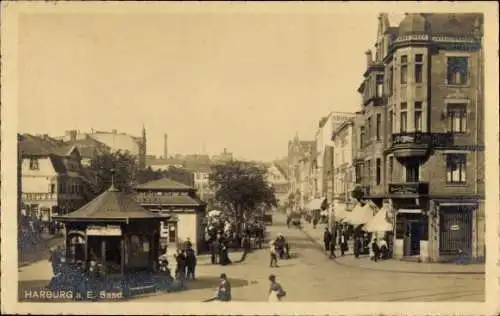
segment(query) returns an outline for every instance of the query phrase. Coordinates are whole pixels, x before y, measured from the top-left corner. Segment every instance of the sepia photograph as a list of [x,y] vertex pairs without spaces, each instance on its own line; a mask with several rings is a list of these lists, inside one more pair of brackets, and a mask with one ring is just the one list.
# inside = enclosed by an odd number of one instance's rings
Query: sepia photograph
[[493,313],[499,310],[499,185],[498,112],[498,4],[484,2],[459,4],[415,3],[344,3],[184,2],[6,2],[2,6],[2,303],[2,313],[93,314],[99,313],[262,314],[312,313],[315,306],[324,313],[380,313],[387,310],[416,313],[435,307],[443,313]]

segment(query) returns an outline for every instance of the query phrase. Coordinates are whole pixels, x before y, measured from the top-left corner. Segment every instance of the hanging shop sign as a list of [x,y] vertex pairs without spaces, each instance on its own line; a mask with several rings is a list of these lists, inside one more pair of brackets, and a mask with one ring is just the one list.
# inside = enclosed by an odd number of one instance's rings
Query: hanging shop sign
[[122,235],[121,226],[108,225],[106,226],[89,226],[86,231],[87,236],[120,236]]

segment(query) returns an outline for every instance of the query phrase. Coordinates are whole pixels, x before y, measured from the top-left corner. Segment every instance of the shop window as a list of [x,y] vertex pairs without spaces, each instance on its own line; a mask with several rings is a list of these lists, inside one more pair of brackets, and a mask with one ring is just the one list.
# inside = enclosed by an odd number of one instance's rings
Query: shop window
[[466,154],[451,154],[446,156],[446,169],[447,183],[466,183]]
[[466,133],[467,113],[467,108],[466,104],[448,104],[447,108],[448,130],[454,133]]
[[392,182],[394,169],[394,158],[395,157],[391,156],[388,159],[388,176],[389,182]]
[[378,142],[381,138],[381,115],[379,112],[376,116],[376,138]]
[[31,158],[30,161],[29,166],[30,170],[39,170],[39,160],[36,158]]
[[168,242],[171,243],[175,243],[177,240],[177,232],[176,225],[174,224],[169,224],[168,233]]
[[372,130],[371,117],[368,117],[367,122],[366,139],[369,143],[371,140],[371,136],[372,138],[371,134]]
[[418,83],[422,83],[423,75],[423,55],[421,54],[416,54],[415,57],[415,82]]
[[468,70],[468,57],[455,56],[453,57],[447,57],[447,83],[450,85],[463,85],[467,84]]
[[407,84],[408,68],[408,62],[407,57],[408,56],[405,55],[401,56],[400,75],[400,83],[403,84]]
[[381,181],[381,160],[382,159],[378,158],[376,160],[376,184],[379,185],[380,185]]
[[376,97],[380,98],[383,97],[383,92],[384,76],[382,75],[376,75]]
[[391,109],[388,113],[388,119],[389,123],[388,121],[389,132],[388,135],[389,133],[389,138],[392,139],[393,127],[393,112]]
[[428,220],[428,216],[423,216],[425,215],[421,216],[421,227],[420,236],[420,240],[428,240],[429,238]]
[[392,92],[394,88],[393,89],[394,81],[393,82],[394,70],[392,65],[389,69],[389,81],[388,94],[392,96]]
[[361,126],[360,129],[360,149],[364,147],[365,137],[365,130],[364,126]]

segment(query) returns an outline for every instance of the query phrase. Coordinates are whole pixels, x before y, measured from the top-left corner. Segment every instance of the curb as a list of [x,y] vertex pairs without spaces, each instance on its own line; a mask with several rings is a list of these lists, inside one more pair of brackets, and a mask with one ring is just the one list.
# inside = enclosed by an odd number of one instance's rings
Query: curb
[[[485,275],[485,272],[473,272],[475,271],[467,272],[461,272],[457,271],[451,272],[427,272],[411,270],[407,271],[395,270],[379,269],[375,268],[363,267],[342,263],[338,261],[338,259],[333,258],[332,260],[335,264],[349,268],[359,269],[366,270],[381,272],[390,273],[413,274],[426,275]],[[318,241],[307,232],[302,229],[300,229],[306,236],[311,241],[318,246],[322,247]],[[321,251],[323,251],[322,249],[321,247]]]

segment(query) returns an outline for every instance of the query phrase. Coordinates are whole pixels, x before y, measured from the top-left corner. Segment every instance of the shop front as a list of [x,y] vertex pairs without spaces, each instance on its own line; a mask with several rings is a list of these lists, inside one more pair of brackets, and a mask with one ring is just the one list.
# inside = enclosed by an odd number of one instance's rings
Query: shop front
[[484,260],[485,254],[485,226],[484,205],[483,201],[476,199],[463,199],[438,199],[434,200],[434,205],[433,215],[435,218],[435,256],[437,261],[451,261],[460,258],[467,258],[480,261]]

